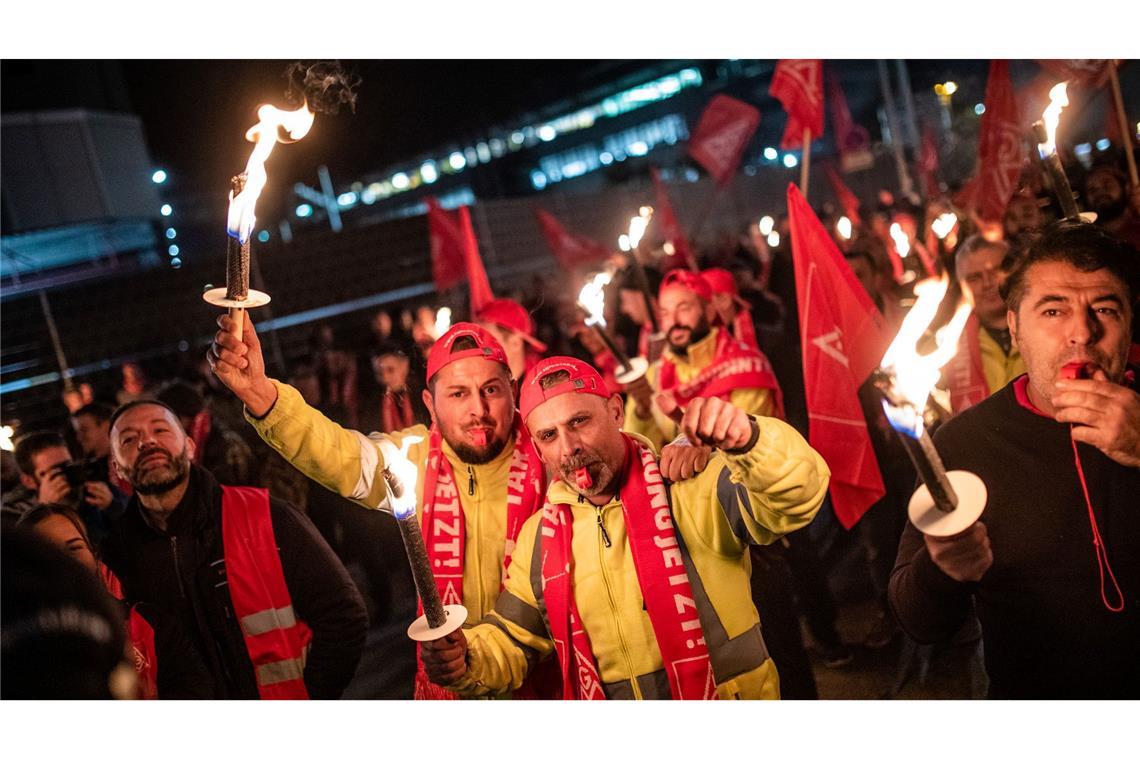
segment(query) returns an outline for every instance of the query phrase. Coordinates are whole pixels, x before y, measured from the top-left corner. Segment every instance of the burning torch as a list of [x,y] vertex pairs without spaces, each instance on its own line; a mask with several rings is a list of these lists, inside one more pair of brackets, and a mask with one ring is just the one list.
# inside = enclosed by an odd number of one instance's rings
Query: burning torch
[[467,617],[467,609],[461,604],[443,605],[429,561],[420,524],[416,518],[416,482],[419,469],[407,457],[407,447],[424,439],[418,436],[409,436],[404,438],[399,448],[385,440],[382,445],[386,465],[383,474],[389,492],[388,501],[401,533],[424,614],[417,618],[407,629],[407,636],[416,641],[434,641],[445,637],[463,625]]
[[612,280],[612,274],[607,271],[597,272],[582,288],[577,299],[579,305],[587,315],[583,322],[593,329],[619,363],[621,371],[614,376],[617,382],[623,385],[631,383],[642,377],[647,372],[648,362],[645,357],[638,356],[630,358],[620,350],[606,328],[606,322],[604,314],[605,304],[604,288]]
[[986,484],[975,474],[961,469],[947,472],[925,426],[924,413],[931,390],[939,378],[941,367],[956,353],[958,340],[972,309],[968,299],[960,300],[952,318],[934,333],[935,350],[925,354],[918,353],[918,344],[938,312],[949,287],[949,279],[945,275],[940,279],[926,279],[915,286],[916,302],[904,320],[898,334],[890,345],[875,375],[875,384],[884,396],[883,407],[888,420],[899,436],[923,483],[910,499],[908,513],[911,522],[924,533],[934,536],[950,536],[961,532],[977,521],[985,507],[987,496]]
[[294,111],[283,111],[266,103],[257,110],[259,122],[249,129],[244,137],[255,144],[244,171],[231,179],[227,220],[226,286],[207,290],[202,297],[212,305],[229,308],[229,315],[236,325],[236,337],[241,340],[243,328],[243,310],[263,306],[271,300],[269,294],[249,288],[251,237],[255,223],[255,205],[267,181],[265,162],[278,142],[296,142],[307,134],[314,122],[314,113],[305,105]]
[[1071,187],[1058,154],[1056,144],[1056,133],[1061,112],[1069,103],[1067,95],[1067,82],[1060,82],[1049,91],[1050,103],[1043,112],[1042,119],[1033,124],[1033,130],[1037,145],[1039,158],[1051,181],[1052,187],[1064,217],[1070,219],[1078,219],[1080,215]]
[[637,255],[637,249],[653,214],[653,208],[649,206],[642,206],[639,210],[639,215],[630,219],[628,233],[619,236],[619,248],[628,255],[634,282],[642,293],[652,330],[650,336],[650,341],[660,341],[664,339],[664,335],[660,329],[656,310],[646,274],[643,266]]

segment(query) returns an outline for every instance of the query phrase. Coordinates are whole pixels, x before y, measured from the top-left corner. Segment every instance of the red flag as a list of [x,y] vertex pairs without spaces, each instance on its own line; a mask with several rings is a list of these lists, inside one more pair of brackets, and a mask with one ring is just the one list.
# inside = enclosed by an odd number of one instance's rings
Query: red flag
[[735,173],[748,142],[757,129],[760,119],[759,109],[727,95],[716,95],[710,101],[702,114],[690,141],[688,151],[690,156],[704,167],[719,185],[725,185]]
[[926,125],[923,130],[919,159],[918,163],[926,200],[933,200],[941,195],[941,190],[938,179],[938,174],[940,162],[936,134],[930,126]]
[[837,149],[840,156],[840,165],[845,172],[868,168],[875,162],[870,150],[870,136],[866,129],[853,121],[846,99],[837,76],[830,73],[827,77],[831,116]]
[[579,265],[605,259],[613,253],[612,249],[589,238],[571,233],[565,228],[553,214],[541,209],[535,209],[535,215],[543,235],[549,247],[564,269],[570,270]]
[[860,384],[880,362],[890,340],[883,319],[797,187],[790,183],[788,190],[788,212],[799,312],[810,443],[823,457],[832,471],[830,491],[836,516],[844,527],[850,530],[870,506],[886,493],[857,393]]
[[860,220],[859,212],[860,202],[853,192],[848,188],[830,163],[824,163],[825,174],[837,200],[844,210],[844,213],[853,224],[857,225]]
[[674,253],[685,266],[693,270],[698,269],[696,260],[686,236],[673,211],[668,195],[667,189],[661,180],[657,167],[651,167],[650,171],[656,192],[656,206],[654,210],[654,215],[662,231],[664,239],[673,246]]
[[788,118],[780,149],[789,150],[801,147],[805,127],[810,131],[810,139],[816,139],[822,136],[824,131],[824,110],[822,86],[823,60],[813,59],[784,59],[777,63],[768,94],[781,101]]
[[445,211],[434,198],[427,198],[428,218],[433,277],[437,291],[444,291],[461,282],[465,273],[468,282],[471,310],[474,314],[494,298],[483,263],[480,256],[468,208],[464,206],[453,212]]
[[1122,146],[1122,138],[1118,110],[1115,98],[1110,96],[1107,100],[1106,112],[1104,130],[1104,136],[1115,146]]
[[1112,63],[1107,59],[1041,59],[1036,62],[1060,80],[1066,80],[1075,85],[1082,86],[1090,86],[1097,89],[1102,88],[1107,84],[1109,76],[1108,66]]
[[1023,142],[1026,129],[1019,116],[1019,111],[1009,73],[1009,62],[1005,60],[992,60],[985,95],[985,110],[981,118],[977,166],[974,177],[957,198],[966,205],[972,207],[983,221],[1000,222],[1015,188],[1026,154]]

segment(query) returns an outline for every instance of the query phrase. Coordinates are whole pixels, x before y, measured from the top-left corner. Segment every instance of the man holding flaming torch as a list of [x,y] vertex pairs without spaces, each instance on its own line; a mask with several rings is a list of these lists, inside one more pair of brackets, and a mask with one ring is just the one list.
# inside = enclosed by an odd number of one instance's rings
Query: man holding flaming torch
[[[247,418],[262,438],[308,477],[366,508],[392,511],[384,473],[397,458],[410,460],[415,482],[417,519],[421,521],[429,561],[443,604],[464,604],[472,622],[509,601],[498,602],[502,583],[522,521],[540,507],[546,476],[529,436],[515,412],[514,388],[504,348],[485,330],[471,323],[455,323],[434,343],[428,355],[427,386],[422,397],[432,419],[432,427],[417,425],[393,433],[368,435],[344,429],[306,404],[292,386],[267,378],[259,340],[248,317],[240,342],[227,315],[222,317],[209,358],[216,374],[245,403]],[[450,698],[449,694],[427,682],[421,670],[416,679],[416,698]]]
[[989,494],[982,518],[954,536],[923,535],[910,523],[904,531],[890,585],[890,602],[902,626],[918,641],[932,643],[951,636],[975,607],[982,626],[991,697],[1003,698],[1136,698],[1140,693],[1140,430],[1140,399],[1125,363],[1131,339],[1131,320],[1140,288],[1140,261],[1135,250],[1091,224],[1066,219],[1049,225],[1015,265],[1002,289],[1014,345],[1019,349],[1028,372],[945,424],[934,439],[945,466],[979,474]]
[[675,463],[658,459],[646,439],[622,432],[624,406],[592,366],[571,357],[551,357],[538,364],[520,395],[520,410],[543,461],[559,475],[547,490],[545,507],[524,524],[498,606],[482,623],[423,646],[424,666],[433,680],[465,695],[493,695],[517,688],[536,663],[551,656],[560,664],[564,699],[647,699],[778,698],[778,678],[761,634],[759,617],[750,597],[748,545],[769,543],[810,523],[825,495],[830,474],[826,464],[791,427],[776,419],[754,417],[717,397],[693,399],[679,426],[685,434],[719,450],[699,476],[669,485],[664,479]]

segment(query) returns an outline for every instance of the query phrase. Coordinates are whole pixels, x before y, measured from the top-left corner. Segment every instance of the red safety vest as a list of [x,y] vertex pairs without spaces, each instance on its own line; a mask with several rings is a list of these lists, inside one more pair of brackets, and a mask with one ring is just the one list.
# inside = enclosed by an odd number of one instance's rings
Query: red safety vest
[[[127,636],[131,651],[132,662],[138,678],[139,690],[139,699],[157,699],[157,660],[153,627],[132,606],[129,611],[127,626]],[[99,575],[109,593],[118,600],[124,599],[120,581],[106,565],[99,563]]]
[[309,699],[303,678],[304,664],[312,634],[308,626],[296,618],[284,576],[271,521],[269,495],[266,489],[222,486],[222,534],[227,578],[231,600],[240,625],[262,699]]

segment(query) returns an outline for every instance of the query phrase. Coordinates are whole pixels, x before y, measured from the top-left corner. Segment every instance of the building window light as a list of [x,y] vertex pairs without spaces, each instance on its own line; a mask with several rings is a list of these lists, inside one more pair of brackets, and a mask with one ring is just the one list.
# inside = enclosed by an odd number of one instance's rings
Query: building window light
[[449,156],[449,166],[455,171],[460,171],[465,168],[467,162],[463,154],[463,153],[456,151]]
[[776,161],[778,158],[778,151],[773,147],[769,146],[764,148],[763,152],[763,156],[766,160],[771,161]]
[[599,154],[599,160],[602,165],[609,165],[614,161],[614,157],[609,151],[604,151]]
[[628,153],[632,156],[643,156],[647,154],[649,149],[647,144],[643,141],[635,141],[628,146]]
[[160,209],[161,216],[167,217],[171,216],[173,212],[172,206],[169,204],[163,204]]
[[475,147],[469,147],[465,149],[464,154],[468,166],[474,167],[479,163],[479,159]]
[[314,208],[309,204],[301,204],[296,207],[295,212],[296,216],[300,218],[306,218],[311,217]]
[[393,188],[398,191],[408,189],[410,182],[408,175],[402,172],[400,172],[392,176],[391,183]]
[[434,161],[425,161],[420,168],[420,174],[422,179],[425,184],[429,184],[433,183],[437,180],[439,175],[437,167]]
[[506,147],[503,140],[496,138],[492,138],[489,142],[489,146],[492,157],[497,158],[501,157],[504,153]]
[[531,182],[533,187],[537,190],[541,190],[547,186],[547,177],[543,172],[536,170],[531,172]]
[[546,142],[554,140],[557,135],[555,128],[548,124],[547,125],[543,125],[539,128],[537,133],[540,139]]
[[492,157],[490,149],[487,143],[481,142],[475,147],[476,154],[479,161],[485,163],[490,162]]
[[783,165],[788,168],[793,168],[797,166],[799,162],[795,155],[791,154],[785,154],[783,158]]
[[349,207],[353,205],[357,202],[358,198],[357,194],[354,192],[347,192],[340,194],[337,198],[337,202],[340,207]]

